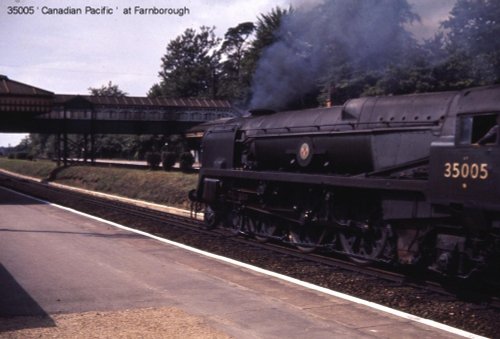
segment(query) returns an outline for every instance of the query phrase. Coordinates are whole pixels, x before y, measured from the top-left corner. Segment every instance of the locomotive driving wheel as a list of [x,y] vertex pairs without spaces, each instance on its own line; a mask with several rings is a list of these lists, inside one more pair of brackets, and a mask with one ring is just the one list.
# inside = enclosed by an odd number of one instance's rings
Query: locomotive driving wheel
[[271,237],[275,235],[277,231],[277,226],[271,222],[269,218],[264,217],[248,216],[248,228],[249,232],[253,234],[256,240],[260,242],[264,242],[268,241]]
[[305,225],[305,226],[293,228],[290,230],[288,238],[290,242],[295,245],[295,247],[304,253],[310,253],[317,249],[318,246],[320,246],[325,238],[327,231],[325,228],[317,227],[312,226],[314,225]]
[[385,225],[381,222],[367,223],[351,222],[357,224],[350,230],[341,231],[339,234],[340,243],[344,251],[350,258],[354,262],[361,264],[367,264],[381,257],[384,253],[390,234],[390,230],[389,226]]
[[204,220],[205,228],[210,229],[214,229],[217,225],[219,221],[219,218],[217,214],[213,208],[209,205],[208,204],[205,208],[204,213]]
[[245,234],[247,231],[245,223],[245,218],[241,212],[236,208],[234,208],[228,213],[226,222],[225,227],[235,234]]

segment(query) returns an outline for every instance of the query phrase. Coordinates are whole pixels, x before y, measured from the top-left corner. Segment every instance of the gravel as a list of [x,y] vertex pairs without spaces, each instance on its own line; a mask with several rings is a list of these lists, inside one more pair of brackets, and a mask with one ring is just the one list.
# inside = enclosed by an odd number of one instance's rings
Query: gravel
[[[176,308],[149,308],[145,309],[126,310],[110,312],[89,312],[73,314],[62,314],[52,315],[50,320],[38,317],[19,317],[7,319],[0,317],[0,337],[8,339],[15,338],[29,339],[34,338],[79,338],[83,339],[100,338],[179,338],[220,339],[231,338],[225,334],[214,329],[202,319],[188,314]],[[30,328],[25,328],[28,324]]]

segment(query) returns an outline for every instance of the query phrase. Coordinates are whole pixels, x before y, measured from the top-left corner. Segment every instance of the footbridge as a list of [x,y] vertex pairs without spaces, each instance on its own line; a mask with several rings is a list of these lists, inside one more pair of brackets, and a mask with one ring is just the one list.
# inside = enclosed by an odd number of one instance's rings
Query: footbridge
[[235,116],[239,113],[228,101],[222,100],[188,98],[182,99],[137,97],[127,96],[114,97],[100,96],[56,94],[52,92],[12,80],[4,75],[0,75],[0,133],[29,133],[56,134],[61,141],[64,154],[67,154],[67,134],[81,134],[90,139],[89,152],[93,154],[92,138],[96,134],[162,134],[167,135],[183,133],[192,127],[204,122]]
[[71,95],[57,94],[9,79],[5,76],[0,75],[0,132],[17,132],[57,134],[58,133],[83,134],[169,134],[182,132],[193,126],[204,122],[236,115],[237,111],[226,100],[196,99],[191,98],[183,99],[136,97],[127,96],[115,97],[80,95]]

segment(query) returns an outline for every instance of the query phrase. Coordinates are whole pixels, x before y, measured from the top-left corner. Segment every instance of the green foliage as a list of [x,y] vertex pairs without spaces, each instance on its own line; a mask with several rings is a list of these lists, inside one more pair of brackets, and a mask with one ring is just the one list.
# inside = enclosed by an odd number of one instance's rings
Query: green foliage
[[146,155],[146,161],[148,165],[151,170],[157,170],[161,161],[161,154],[157,152],[147,152]]
[[244,90],[247,96],[245,101],[249,104],[252,94],[251,89],[255,74],[256,69],[264,51],[270,46],[279,40],[278,33],[283,21],[286,17],[294,12],[293,8],[284,9],[277,6],[268,13],[262,14],[257,18],[257,22],[255,26],[255,38],[251,42],[249,47],[242,62],[242,66],[246,74],[248,74],[246,81],[247,88]]
[[183,152],[180,156],[179,162],[180,168],[182,172],[188,172],[192,170],[192,167],[194,163],[194,158],[191,152]]
[[[452,9],[449,19],[442,23],[443,30],[437,32],[433,38],[417,44],[412,38],[408,40],[410,48],[404,49],[400,59],[395,59],[379,71],[355,72],[355,60],[347,60],[338,68],[333,67],[329,68],[329,74],[322,82],[323,86],[321,101],[326,97],[329,90],[329,85],[334,87],[334,100],[338,105],[350,98],[366,95],[386,95],[463,89],[468,87],[491,84],[500,82],[500,40],[496,38],[500,33],[500,2],[485,0],[459,0]],[[402,22],[412,18],[406,14],[402,14]]]
[[464,51],[468,53],[475,52],[479,54],[497,53],[500,48],[500,42],[498,39],[500,32],[500,3],[495,0],[458,0],[452,10],[449,19],[442,23],[443,28],[449,30],[447,37],[449,47],[458,50]]
[[113,85],[111,81],[109,81],[107,85],[104,85],[99,88],[95,88],[89,87],[88,89],[89,91],[92,96],[116,96],[120,97],[128,95],[127,94],[127,93],[121,90],[117,84]]
[[500,39],[500,2],[493,0],[458,0],[450,13],[450,18],[442,23],[442,27],[448,32],[444,44],[450,56],[444,63],[444,68],[451,72],[458,72],[460,79],[450,79],[453,86],[470,85],[484,85],[500,82]]
[[170,151],[166,151],[168,152],[162,152],[161,156],[162,160],[162,166],[165,171],[170,171],[175,164],[177,160],[177,153]]
[[229,28],[225,35],[223,43],[220,50],[221,55],[224,60],[220,66],[220,72],[218,76],[218,80],[217,97],[242,102],[246,102],[250,83],[251,74],[246,66],[245,61],[248,57],[248,51],[250,44],[250,35],[254,32],[255,28],[254,24],[250,22],[245,22],[233,27]]
[[9,159],[0,158],[0,168],[17,173],[38,178],[44,178],[48,177],[51,172],[56,168],[56,164],[54,162],[41,160],[33,161],[19,160],[11,159],[9,155]]
[[258,17],[257,24],[255,30],[255,38],[251,45],[251,49],[249,52],[250,63],[255,64],[260,57],[263,50],[274,43],[278,40],[278,32],[285,17],[294,13],[294,11],[291,7],[288,9],[284,9],[277,7],[272,9],[270,13],[262,14]]
[[331,28],[334,32],[329,34],[321,50],[316,52],[331,56],[326,63],[320,61],[323,69],[320,69],[320,75],[317,80],[320,84],[321,92],[318,102],[323,103],[325,98],[329,95],[335,104],[341,104],[348,99],[366,95],[397,94],[390,91],[396,88],[398,93],[405,92],[396,85],[400,80],[390,78],[387,74],[398,75],[396,69],[406,70],[416,64],[421,54],[420,48],[417,42],[407,30],[408,26],[419,19],[406,0],[382,1],[371,0],[363,1],[351,1],[347,2],[335,0],[318,8],[316,13],[325,13],[333,23]]
[[29,142],[30,148],[30,152],[38,157],[43,158],[51,158],[54,156],[55,144],[55,139],[56,139],[54,135],[44,134],[30,134],[29,136],[30,144]]
[[161,80],[160,84],[154,85],[148,94],[156,96],[160,94],[165,97],[175,98],[190,97],[215,97],[217,92],[216,87],[216,75],[220,60],[220,52],[216,49],[221,40],[216,37],[214,31],[215,27],[211,27],[201,26],[199,32],[190,28],[185,30],[183,34],[170,42],[167,47],[167,52],[162,58],[162,67],[159,73]]
[[79,166],[71,166],[58,172],[54,181],[59,183],[83,188],[95,191],[106,193],[163,204],[185,208],[189,208],[188,192],[196,186],[198,178],[197,174],[186,174],[178,172],[150,171],[131,169]]
[[184,152],[188,150],[187,142],[183,135],[179,134],[173,134],[168,137],[162,148],[163,151],[173,152],[176,156],[177,158],[183,152]]
[[[81,166],[70,166],[57,172],[54,178],[55,182],[100,192],[107,193],[179,207],[189,208],[188,192],[197,186],[198,174],[186,174],[178,172],[149,171],[133,169]],[[38,178],[46,178],[56,167],[56,163],[49,161],[37,161],[11,160],[0,157],[0,167],[13,172]]]
[[[14,159],[25,160],[30,160],[30,161],[34,160],[34,156],[33,155],[28,153],[29,152],[17,152],[13,153],[10,153],[14,155]],[[9,154],[9,158],[11,158],[10,156]]]
[[24,137],[18,145],[14,147],[14,150],[17,152],[24,152],[29,153],[32,149],[32,141],[29,136],[25,137]]
[[[276,40],[275,33],[279,28],[282,17],[290,12],[277,7],[268,14],[262,14],[259,18],[257,24],[250,22],[244,22],[228,29],[223,40],[215,36],[213,28],[202,26],[199,32],[193,29],[188,29],[167,45],[166,53],[162,58],[162,65],[159,75],[161,79],[160,83],[153,85],[149,91],[147,96],[156,97],[160,96],[177,98],[182,97],[215,98],[227,99],[241,105],[246,105],[250,96],[251,81],[255,68],[263,49]],[[255,31],[255,38],[252,38]]]
[[[94,136],[94,150],[96,158],[115,159],[144,160],[146,152],[153,150],[159,150],[167,139],[165,136],[149,135],[109,135],[99,134]],[[43,158],[51,158],[55,156],[56,143],[56,139],[54,135],[30,134],[29,139],[28,148],[24,147],[30,153]],[[90,158],[90,136],[87,140],[88,154],[84,155],[85,143],[85,137],[81,135],[68,135],[69,152],[68,157],[82,159],[85,157]]]
[[[149,171],[130,169],[81,166],[71,166],[58,171],[54,178],[55,182],[100,192],[106,193],[163,204],[185,208],[189,208],[188,192],[196,186],[198,178],[197,174],[185,174],[177,172]],[[56,167],[56,163],[49,161],[36,161],[14,160],[0,158],[0,168],[17,173],[41,179],[47,178]]]

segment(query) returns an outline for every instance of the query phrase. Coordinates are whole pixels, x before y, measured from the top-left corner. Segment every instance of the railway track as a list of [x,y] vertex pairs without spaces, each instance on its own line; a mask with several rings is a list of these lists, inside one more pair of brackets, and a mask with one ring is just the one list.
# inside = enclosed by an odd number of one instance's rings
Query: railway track
[[[414,275],[409,275],[385,270],[381,267],[371,267],[359,266],[327,253],[311,254],[302,253],[293,248],[272,242],[264,243],[257,242],[249,237],[224,229],[206,230],[202,222],[188,218],[93,196],[27,180],[13,178],[0,173],[0,185],[46,200],[91,214],[163,237],[189,245],[285,274],[323,286],[338,290],[338,286],[329,282],[333,277],[342,276],[353,284],[361,281],[361,286],[369,285],[395,295],[399,293],[411,295],[419,301],[424,300],[446,303],[464,303],[457,298],[456,290],[450,290],[435,282],[421,279]],[[468,293],[466,299],[475,301],[468,308],[474,311],[490,312],[497,317],[500,304],[498,297],[477,293]],[[353,294],[354,287],[341,291]],[[320,278],[310,278],[318,273]],[[384,303],[375,299],[374,302]],[[360,297],[365,298],[362,292]]]

